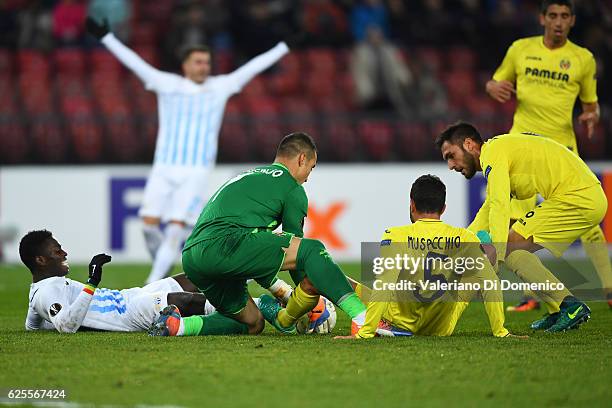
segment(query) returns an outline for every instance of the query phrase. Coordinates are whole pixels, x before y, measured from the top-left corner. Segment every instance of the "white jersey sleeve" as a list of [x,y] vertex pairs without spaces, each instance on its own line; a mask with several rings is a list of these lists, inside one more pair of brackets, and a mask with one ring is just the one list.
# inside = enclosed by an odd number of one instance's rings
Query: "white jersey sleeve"
[[[93,297],[92,295],[82,289],[74,301],[70,302],[70,292],[60,287],[54,283],[39,287],[37,292],[33,294],[31,304],[32,309],[43,319],[48,319],[59,332],[66,333],[75,333],[81,325],[88,311],[89,305]],[[32,315],[32,322],[35,326],[34,316]]]
[[112,33],[109,33],[100,40],[114,56],[124,65],[138,76],[145,85],[146,89],[157,92],[162,92],[168,88],[170,89],[174,87],[176,82],[181,80],[181,77],[175,74],[161,71],[152,66],[145,61],[137,54],[118,40]]
[[231,94],[240,92],[245,85],[254,77],[274,64],[289,52],[289,47],[283,42],[281,42],[274,47],[266,52],[255,57],[239,68],[226,76],[228,83],[232,85]]

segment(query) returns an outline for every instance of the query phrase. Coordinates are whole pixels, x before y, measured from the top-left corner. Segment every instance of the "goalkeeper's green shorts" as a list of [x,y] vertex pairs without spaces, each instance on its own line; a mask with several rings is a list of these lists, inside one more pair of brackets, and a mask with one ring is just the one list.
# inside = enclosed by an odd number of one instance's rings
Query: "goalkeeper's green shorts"
[[202,241],[184,250],[182,256],[183,269],[186,275],[204,294],[213,306],[222,314],[237,314],[246,306],[249,295],[247,288],[247,279],[254,279],[263,287],[268,288],[272,283],[284,261],[285,255],[284,248],[288,247],[294,234],[286,233],[275,233],[267,231],[258,232],[238,232]]

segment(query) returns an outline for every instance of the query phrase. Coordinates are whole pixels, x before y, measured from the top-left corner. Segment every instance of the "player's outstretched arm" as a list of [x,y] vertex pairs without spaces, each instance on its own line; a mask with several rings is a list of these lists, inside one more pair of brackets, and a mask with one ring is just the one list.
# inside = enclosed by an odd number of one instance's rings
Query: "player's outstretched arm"
[[163,78],[167,74],[154,68],[145,61],[137,54],[118,40],[109,29],[108,23],[105,21],[101,24],[92,18],[88,16],[86,20],[86,28],[88,32],[102,42],[106,47],[120,62],[137,75],[146,86],[150,89],[154,89]]
[[103,265],[111,261],[111,257],[106,254],[98,254],[93,257],[89,265],[89,277],[86,284],[81,292],[72,304],[67,304],[46,302],[51,304],[49,313],[52,323],[59,332],[66,333],[75,333],[81,325],[85,317],[94,294],[95,289],[99,284],[101,280]]
[[505,80],[497,81],[492,79],[486,83],[486,92],[490,97],[498,102],[503,103],[509,101],[513,94],[515,94],[514,84],[512,82]]
[[235,92],[239,92],[250,80],[260,73],[264,71],[278,61],[289,52],[289,48],[285,42],[280,42],[274,47],[266,52],[255,57],[245,64],[230,74],[228,76],[235,87]]
[[587,135],[590,140],[592,137],[594,132],[594,128],[599,121],[600,117],[600,108],[598,102],[590,103],[586,103],[582,102],[582,108],[583,112],[578,118],[580,123],[586,126],[587,130]]

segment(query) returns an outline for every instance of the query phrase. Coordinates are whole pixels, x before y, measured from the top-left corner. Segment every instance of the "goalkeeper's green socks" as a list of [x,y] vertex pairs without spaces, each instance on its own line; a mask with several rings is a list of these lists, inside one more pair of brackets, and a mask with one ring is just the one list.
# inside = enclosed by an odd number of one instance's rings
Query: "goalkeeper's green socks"
[[212,313],[212,314],[204,316],[192,316],[183,318],[177,334],[179,336],[194,336],[217,335],[248,334],[248,326],[244,323],[239,322],[223,315],[217,312]]
[[317,240],[307,239],[302,239],[298,250],[296,262],[296,269],[305,271],[306,275],[316,289],[335,304],[342,310],[349,315],[354,322],[359,325],[363,325],[365,318],[365,306],[353,290],[346,277],[338,266],[334,262],[321,242]]

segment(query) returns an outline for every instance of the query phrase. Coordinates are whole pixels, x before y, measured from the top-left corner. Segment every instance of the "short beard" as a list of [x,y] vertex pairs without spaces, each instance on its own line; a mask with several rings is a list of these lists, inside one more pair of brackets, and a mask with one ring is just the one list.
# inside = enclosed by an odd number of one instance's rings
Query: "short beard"
[[465,165],[464,169],[466,173],[464,176],[467,180],[473,178],[476,173],[476,164],[474,156],[470,153],[464,149],[462,147],[464,154],[464,161]]

